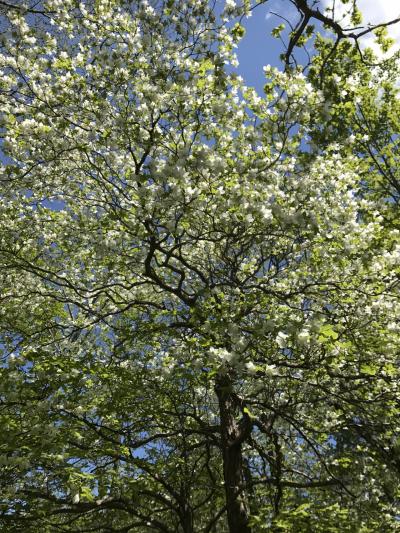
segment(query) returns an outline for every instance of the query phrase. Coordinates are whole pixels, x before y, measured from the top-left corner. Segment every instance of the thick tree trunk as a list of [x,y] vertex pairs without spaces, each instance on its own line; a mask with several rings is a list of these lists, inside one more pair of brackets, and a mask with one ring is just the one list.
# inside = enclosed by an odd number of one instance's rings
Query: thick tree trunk
[[237,422],[235,415],[237,408],[235,404],[231,388],[231,382],[228,376],[218,377],[215,389],[219,403],[222,452],[228,523],[230,533],[251,533],[251,529],[249,525],[249,514],[244,483],[245,483],[243,470],[242,445],[245,435],[249,433],[249,427],[250,421],[247,419],[241,423]]
[[185,503],[182,508],[181,511],[181,522],[183,533],[192,533],[194,532],[193,525],[193,513],[191,508],[189,504]]

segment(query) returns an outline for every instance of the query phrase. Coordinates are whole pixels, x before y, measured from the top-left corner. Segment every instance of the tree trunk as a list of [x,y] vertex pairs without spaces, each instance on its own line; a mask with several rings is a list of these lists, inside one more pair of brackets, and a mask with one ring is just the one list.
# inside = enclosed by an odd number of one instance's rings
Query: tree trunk
[[184,503],[183,508],[181,508],[181,522],[183,533],[192,533],[194,532],[193,525],[193,515],[192,510],[189,504],[188,503]]
[[242,442],[251,429],[249,417],[245,418],[240,422],[237,421],[235,415],[237,409],[232,392],[232,383],[228,376],[222,376],[217,379],[215,390],[218,398],[219,404],[223,466],[226,498],[228,524],[230,533],[251,533],[251,529],[249,525],[249,515],[248,506],[246,501],[245,484],[243,469],[242,448]]

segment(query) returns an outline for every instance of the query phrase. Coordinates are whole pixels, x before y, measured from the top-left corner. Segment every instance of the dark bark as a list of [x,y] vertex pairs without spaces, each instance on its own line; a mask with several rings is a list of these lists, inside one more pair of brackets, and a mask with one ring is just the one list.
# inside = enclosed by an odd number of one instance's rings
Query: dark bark
[[192,510],[190,506],[186,501],[182,506],[180,510],[181,522],[182,528],[184,533],[192,533],[194,532],[193,525],[193,514]]
[[251,420],[245,413],[240,421],[237,421],[235,416],[238,412],[238,405],[232,390],[232,384],[229,376],[222,376],[217,379],[215,390],[218,398],[219,406],[221,433],[221,441],[226,501],[226,508],[228,524],[230,533],[251,533],[251,528],[249,525],[249,510],[246,498],[244,467],[242,452],[242,444],[251,431]]

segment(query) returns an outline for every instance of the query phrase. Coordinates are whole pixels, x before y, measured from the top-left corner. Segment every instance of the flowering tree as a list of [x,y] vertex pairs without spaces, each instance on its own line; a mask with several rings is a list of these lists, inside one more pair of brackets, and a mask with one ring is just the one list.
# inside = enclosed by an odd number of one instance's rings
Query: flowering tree
[[[160,531],[164,532],[351,531],[393,531],[398,523],[399,426],[399,229],[396,214],[400,192],[397,164],[398,103],[395,84],[398,74],[396,59],[371,69],[372,53],[359,51],[334,25],[339,41],[314,35],[315,54],[306,72],[292,66],[292,51],[302,35],[313,36],[305,25],[290,37],[284,73],[266,66],[265,94],[261,96],[225,68],[244,29],[226,21],[255,7],[228,2],[222,14],[205,0],[156,2],[125,0],[46,0],[24,7],[0,1],[3,12],[1,103],[3,166],[0,212],[1,292],[1,478],[0,523],[6,531]],[[296,4],[307,21],[319,14],[300,0]]]

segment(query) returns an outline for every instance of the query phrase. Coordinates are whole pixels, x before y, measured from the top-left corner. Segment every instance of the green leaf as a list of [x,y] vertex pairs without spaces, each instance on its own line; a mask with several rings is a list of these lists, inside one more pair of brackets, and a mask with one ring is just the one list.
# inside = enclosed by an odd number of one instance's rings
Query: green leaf
[[271,35],[275,38],[279,38],[280,37],[282,32],[285,28],[285,24],[282,23],[276,27],[271,31]]
[[331,341],[329,340],[334,340],[338,339],[339,335],[333,328],[333,326],[329,324],[325,324],[321,326],[319,331],[320,335],[318,338],[318,342],[325,343]]
[[232,29],[232,31],[231,32],[236,41],[237,41],[244,37],[244,36],[246,32],[245,28],[240,24],[238,23],[236,23]]
[[362,364],[360,368],[360,371],[364,374],[368,375],[373,376],[377,374],[377,369],[373,366],[369,364]]

